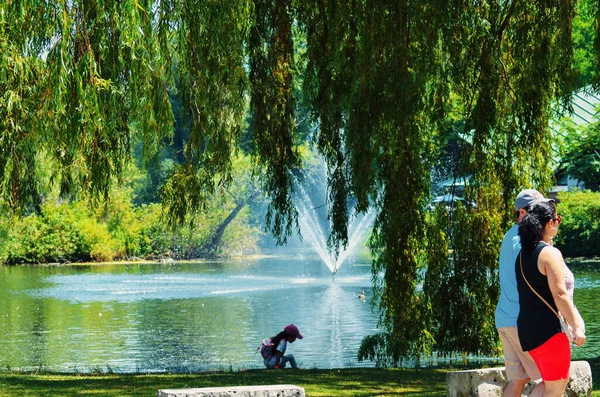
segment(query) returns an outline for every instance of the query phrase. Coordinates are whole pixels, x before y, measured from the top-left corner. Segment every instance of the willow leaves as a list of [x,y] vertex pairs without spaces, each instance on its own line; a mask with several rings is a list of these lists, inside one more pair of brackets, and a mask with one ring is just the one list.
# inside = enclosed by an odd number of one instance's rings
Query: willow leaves
[[[297,225],[297,214],[293,201],[295,172],[302,164],[297,119],[299,103],[308,104],[311,125],[315,126],[314,143],[327,162],[331,233],[328,246],[335,251],[348,243],[347,225],[351,211],[377,211],[370,243],[373,255],[373,279],[381,313],[381,334],[366,339],[359,355],[387,364],[436,352],[495,353],[498,341],[491,320],[497,297],[496,262],[502,231],[509,224],[513,197],[522,186],[546,187],[551,177],[548,161],[552,144],[547,124],[557,103],[566,109],[575,83],[571,29],[576,3],[572,1],[322,0],[139,0],[41,1],[25,0],[0,3],[0,191],[4,202],[17,209],[35,207],[46,183],[54,182],[65,198],[81,192],[102,200],[130,157],[132,142],[142,142],[147,158],[172,137],[174,120],[172,102],[182,103],[182,124],[188,132],[180,160],[161,193],[170,219],[180,223],[196,211],[202,211],[214,191],[231,183],[233,159],[244,135],[246,119],[254,172],[271,201],[267,222],[281,244]],[[427,211],[432,167],[451,136],[460,142],[460,160],[454,175],[468,177],[465,199],[474,204],[445,213]],[[303,80],[302,94],[294,89]]]

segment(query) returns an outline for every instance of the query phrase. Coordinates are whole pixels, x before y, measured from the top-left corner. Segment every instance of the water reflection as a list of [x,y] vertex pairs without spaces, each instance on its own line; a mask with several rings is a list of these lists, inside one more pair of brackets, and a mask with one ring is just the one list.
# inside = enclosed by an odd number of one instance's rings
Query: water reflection
[[[262,362],[255,349],[264,337],[273,336],[289,323],[297,324],[305,338],[288,347],[303,368],[333,368],[371,365],[356,361],[356,353],[363,337],[377,332],[377,314],[372,312],[369,302],[371,289],[369,259],[358,257],[345,264],[334,280],[328,270],[314,257],[296,255],[291,257],[236,261],[163,265],[156,264],[35,267],[0,267],[0,367],[20,368],[45,367],[49,369],[68,372],[110,368],[125,372],[166,371],[193,371],[230,368],[261,368]],[[576,283],[575,300],[586,321],[588,340],[584,347],[573,349],[574,360],[600,356],[600,336],[597,292],[600,285],[600,270],[574,268]],[[368,295],[365,301],[357,298],[362,290]]]
[[600,263],[596,263],[595,270],[593,266],[590,270],[585,268],[581,269],[576,268],[573,270],[576,281],[576,288],[574,294],[574,300],[577,307],[585,321],[586,327],[586,342],[584,346],[579,348],[575,347],[572,351],[572,357],[575,359],[583,359],[587,357],[600,357],[600,315],[597,309],[600,302],[598,298],[598,289],[600,289]]
[[96,368],[112,369],[126,372],[159,371],[195,371],[209,369],[261,367],[262,363],[255,351],[262,338],[273,335],[293,321],[306,337],[288,348],[296,355],[300,366],[321,368],[364,365],[356,361],[356,353],[363,336],[376,331],[377,320],[369,305],[355,299],[359,291],[370,289],[370,270],[362,261],[355,267],[351,263],[334,279],[318,260],[298,256],[294,258],[164,265],[155,264],[0,268],[0,298],[4,303],[0,309],[0,331],[5,336],[0,342],[0,366],[15,368],[43,367],[61,371],[86,371]]

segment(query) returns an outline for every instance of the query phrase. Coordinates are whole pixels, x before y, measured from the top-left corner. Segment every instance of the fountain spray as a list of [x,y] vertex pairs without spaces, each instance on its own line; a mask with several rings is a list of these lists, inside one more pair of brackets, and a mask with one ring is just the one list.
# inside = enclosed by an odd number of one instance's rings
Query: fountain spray
[[[317,210],[325,207],[321,205],[318,206],[314,205],[312,197],[308,193],[304,185],[297,180],[297,188],[296,206],[298,210],[298,218],[300,225],[302,235],[311,246],[317,253],[321,259],[331,272],[334,279],[340,267],[352,250],[363,241],[363,237],[370,229],[375,218],[374,212],[370,211],[365,214],[358,214],[353,210],[349,218],[348,229],[348,243],[346,247],[343,247],[337,255],[331,253],[328,248],[326,234],[329,233],[329,223],[321,220],[325,216],[319,217]],[[308,175],[312,186],[317,188],[324,193],[326,188],[323,183],[320,184]],[[323,229],[326,228],[327,232]]]

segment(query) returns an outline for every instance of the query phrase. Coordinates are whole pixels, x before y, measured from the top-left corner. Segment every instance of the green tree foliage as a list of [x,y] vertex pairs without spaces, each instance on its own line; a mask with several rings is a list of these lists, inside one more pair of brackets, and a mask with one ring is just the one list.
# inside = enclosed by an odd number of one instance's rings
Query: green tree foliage
[[249,39],[250,79],[252,84],[251,111],[253,115],[252,134],[257,161],[264,171],[263,176],[263,187],[272,200],[267,213],[267,223],[280,243],[284,243],[294,227],[298,229],[297,212],[292,201],[293,187],[293,169],[299,166],[300,159],[295,147],[299,143],[296,132],[294,116],[295,102],[293,91],[294,62],[293,55],[292,24],[293,6],[291,0],[256,0],[254,4],[254,22]]
[[577,83],[578,87],[585,87],[597,81],[598,70],[595,66],[594,49],[594,43],[595,33],[594,28],[596,16],[596,10],[597,4],[593,4],[598,0],[579,0],[576,6],[576,14],[573,20],[573,40],[575,45],[574,50],[574,65],[577,75]]
[[[40,211],[26,216],[15,216],[8,219],[2,218],[0,225],[0,262],[7,264],[36,263],[79,262],[141,259],[152,260],[165,258],[192,259],[211,257],[228,257],[256,253],[261,229],[250,224],[248,206],[235,203],[229,196],[214,195],[206,212],[194,217],[192,229],[187,225],[170,228],[163,220],[161,206],[157,204],[132,206],[132,189],[111,189],[109,197],[111,204],[92,208],[84,201],[62,202],[48,201],[40,205]],[[220,229],[219,239],[215,242],[215,236]]]
[[[546,187],[551,175],[548,163],[551,136],[547,128],[552,103],[567,107],[578,77],[573,69],[574,47],[572,35],[576,1],[493,1],[253,0],[174,0],[57,2],[28,0],[0,3],[0,152],[1,194],[14,209],[39,202],[39,156],[45,155],[52,162],[53,180],[65,195],[82,190],[94,197],[108,197],[111,180],[122,175],[134,138],[140,140],[148,157],[173,131],[173,115],[169,92],[181,100],[182,125],[190,125],[182,156],[164,185],[162,195],[170,220],[195,223],[190,214],[207,215],[211,198],[233,181],[232,163],[241,135],[246,107],[251,110],[253,168],[270,200],[267,224],[280,243],[297,227],[297,214],[293,204],[294,170],[301,165],[294,86],[302,81],[313,125],[317,126],[315,141],[328,166],[332,251],[347,243],[347,223],[349,210],[378,212],[370,242],[374,258],[373,279],[381,312],[381,333],[365,340],[360,355],[386,364],[432,352],[495,353],[498,341],[491,320],[498,293],[496,263],[503,227],[508,225],[515,193],[524,186]],[[465,198],[477,205],[450,211],[427,212],[430,171],[450,133],[458,126],[463,143],[456,176],[470,175]],[[305,49],[306,70],[298,70],[294,48]],[[594,69],[599,70],[600,39],[596,31]],[[594,1],[589,15],[595,15],[597,31],[600,9]]]
[[[381,299],[383,336],[365,340],[360,356],[373,359],[392,358],[391,362],[425,353],[434,340],[433,348],[442,353],[456,352],[489,353],[496,351],[495,332],[490,322],[497,299],[496,263],[502,227],[507,224],[514,195],[523,186],[548,184],[548,122],[552,100],[559,99],[567,105],[573,85],[571,27],[573,8],[568,3],[520,2],[449,3],[442,1],[412,2],[343,2],[316,1],[303,3],[300,22],[307,28],[309,62],[307,83],[319,125],[319,144],[329,163],[334,237],[343,243],[345,207],[334,197],[356,195],[359,211],[373,205],[379,212],[371,241],[374,257],[373,278]],[[478,202],[472,211],[454,211],[452,219],[433,221],[425,214],[430,165],[436,155],[436,142],[443,142],[450,112],[458,112],[465,123],[463,134],[472,143],[462,154],[461,175],[472,175],[466,198]],[[438,243],[448,239],[446,222],[456,230],[451,257],[445,251],[449,244]],[[439,244],[428,244],[427,235]],[[415,300],[424,285],[422,299]]]
[[87,200],[60,200],[50,196],[41,204],[38,212],[24,216],[4,214],[0,218],[0,262],[5,264],[94,261],[145,259],[150,260],[166,258],[191,259],[214,257],[229,257],[256,253],[262,233],[260,226],[251,216],[250,205],[259,205],[264,199],[250,175],[251,170],[250,159],[246,156],[238,156],[233,161],[233,183],[225,189],[218,189],[211,195],[206,211],[186,219],[186,224],[170,227],[165,221],[161,205],[156,203],[135,205],[137,193],[146,194],[147,176],[130,164],[124,172],[120,186],[112,186],[108,199],[103,205],[91,206]]
[[592,189],[597,189],[600,184],[600,121],[583,126],[576,126],[571,122],[566,121],[567,124],[563,130],[567,132],[564,138],[564,153],[561,160],[560,169],[564,170],[567,174],[584,182],[586,187]]
[[[594,14],[594,19],[593,26],[595,27],[594,50],[593,63],[595,72],[596,71],[600,70],[600,2],[596,1],[591,2],[591,10]],[[600,74],[596,73],[593,83],[596,90],[600,89]]]
[[173,26],[177,39],[174,48],[179,58],[175,65],[178,71],[180,84],[179,92],[183,103],[184,118],[189,124],[190,133],[184,148],[185,161],[176,167],[163,192],[163,201],[167,204],[170,218],[182,222],[187,214],[206,209],[208,196],[214,192],[215,184],[226,185],[231,181],[231,164],[235,149],[235,145],[241,134],[241,128],[247,103],[246,96],[248,80],[244,65],[246,37],[248,33],[251,7],[249,2],[244,0],[219,1],[193,0],[159,2],[162,8],[169,8],[162,17],[169,26]]
[[3,3],[0,10],[1,90],[3,94],[0,117],[3,121],[1,150],[6,154],[0,168],[2,195],[15,209],[38,199],[36,156],[41,150],[56,163],[53,179],[64,196],[80,190],[88,192],[94,197],[107,197],[112,178],[120,175],[129,155],[132,134],[138,134],[151,150],[162,136],[171,132],[172,114],[168,100],[166,80],[168,68],[157,44],[151,13],[152,2],[125,1],[91,2],[52,2],[25,1]]
[[2,262],[9,264],[84,261],[104,261],[113,259],[117,243],[110,234],[106,224],[101,224],[91,213],[85,203],[79,202],[73,205],[49,203],[42,204],[40,215],[33,214],[13,219],[6,241],[2,248]]
[[600,193],[588,191],[578,191],[576,192],[561,192],[558,196],[558,212],[562,215],[563,219],[561,223],[559,233],[555,241],[557,246],[565,256],[575,257],[590,256],[597,255],[598,249],[597,245],[600,240]]

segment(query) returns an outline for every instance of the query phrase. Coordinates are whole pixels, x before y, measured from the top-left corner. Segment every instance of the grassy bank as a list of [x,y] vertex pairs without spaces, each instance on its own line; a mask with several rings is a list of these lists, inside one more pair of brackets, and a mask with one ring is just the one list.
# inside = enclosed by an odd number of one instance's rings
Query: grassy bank
[[[94,396],[113,397],[155,397],[158,389],[207,387],[272,384],[292,384],[303,387],[308,397],[356,397],[411,396],[416,397],[445,396],[445,374],[452,369],[386,369],[360,368],[360,369],[276,371],[258,370],[204,374],[176,375],[163,374],[145,375],[103,374],[87,375],[31,374],[8,372],[0,372],[0,394],[5,397],[27,396],[34,397]],[[592,367],[593,378],[600,379],[600,359],[589,360]],[[600,388],[595,386],[592,396],[600,397]]]
[[404,369],[362,369],[276,371],[256,370],[224,373],[181,375],[81,375],[31,374],[0,372],[0,395],[6,397],[29,396],[33,397],[82,396],[124,397],[155,397],[158,389],[271,384],[292,384],[303,387],[309,397],[376,396],[394,396],[398,395],[420,397],[445,395],[445,370],[431,369],[414,370]]

